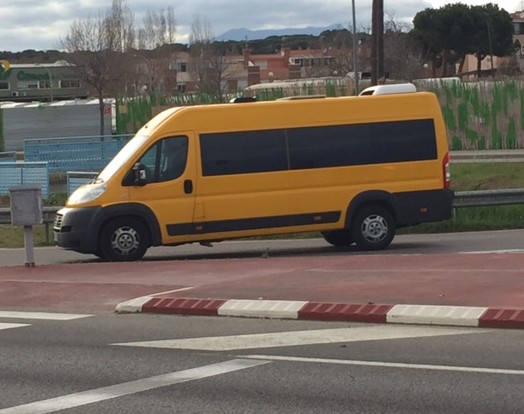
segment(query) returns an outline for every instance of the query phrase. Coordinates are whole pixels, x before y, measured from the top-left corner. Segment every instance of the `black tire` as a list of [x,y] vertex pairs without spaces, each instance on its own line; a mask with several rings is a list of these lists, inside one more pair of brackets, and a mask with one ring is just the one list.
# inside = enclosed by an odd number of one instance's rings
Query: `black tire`
[[350,235],[349,231],[343,230],[338,230],[334,231],[323,232],[322,235],[326,241],[330,244],[334,246],[341,247],[345,247],[349,246],[355,242]]
[[396,228],[396,224],[390,212],[385,208],[378,206],[369,206],[361,209],[357,212],[353,219],[351,229],[351,235],[358,247],[364,250],[381,250],[387,248],[395,236]]
[[133,218],[118,218],[107,223],[101,231],[99,243],[99,253],[104,260],[111,261],[135,261],[142,258],[150,245],[150,241],[148,232],[145,226],[139,221]]

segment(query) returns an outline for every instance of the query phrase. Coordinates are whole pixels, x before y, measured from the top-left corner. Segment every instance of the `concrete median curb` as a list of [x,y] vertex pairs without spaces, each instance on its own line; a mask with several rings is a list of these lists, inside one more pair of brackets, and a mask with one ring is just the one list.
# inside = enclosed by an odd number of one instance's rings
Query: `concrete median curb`
[[491,328],[524,329],[524,308],[504,308],[418,305],[402,304],[354,304],[318,302],[272,300],[210,299],[145,296],[117,304],[115,311],[119,313],[148,313],[201,316],[226,316],[260,318],[358,322],[436,325]]

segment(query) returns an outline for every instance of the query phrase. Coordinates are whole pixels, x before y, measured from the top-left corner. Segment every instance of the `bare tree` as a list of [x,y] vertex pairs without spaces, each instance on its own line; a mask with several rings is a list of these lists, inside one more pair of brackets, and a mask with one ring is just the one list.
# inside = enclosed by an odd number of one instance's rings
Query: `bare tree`
[[59,42],[62,48],[70,54],[70,60],[83,70],[85,81],[95,90],[99,102],[100,124],[100,134],[104,135],[104,100],[111,82],[119,77],[120,70],[124,53],[132,44],[134,40],[133,27],[133,15],[125,5],[123,0],[113,0],[112,6],[105,15],[99,14],[95,17],[91,16],[83,20],[77,20],[73,22],[69,29],[67,36]]
[[139,32],[139,44],[141,49],[154,49],[165,44],[171,44],[175,42],[176,28],[176,24],[173,5],[158,12],[152,12],[148,10],[143,20],[144,27]]
[[124,53],[134,47],[136,38],[134,26],[134,13],[126,5],[124,0],[113,0],[111,8],[110,8],[106,18],[107,32],[113,44],[108,45],[110,49],[119,52]]
[[190,45],[191,63],[191,72],[198,82],[199,90],[216,96],[219,101],[223,101],[226,87],[225,81],[230,71],[230,63],[229,54],[226,45],[222,42],[215,42],[212,28],[207,18],[198,15],[193,18],[189,40]]
[[83,20],[78,20],[73,22],[66,37],[61,41],[61,45],[64,50],[69,53],[73,62],[83,70],[85,80],[95,91],[99,100],[100,124],[100,134],[104,135],[104,96],[110,77],[110,70],[114,57],[114,53],[109,48],[110,40],[106,29],[107,27],[104,16],[99,15],[95,17],[89,17]]
[[164,37],[165,42],[163,43],[171,44],[175,43],[176,37],[176,22],[174,10],[173,6],[169,6],[168,8],[164,10],[165,18],[166,22],[165,39]]
[[402,80],[412,80],[421,74],[423,58],[423,52],[421,47],[409,33],[412,28],[409,24],[400,22],[395,17],[394,13],[385,13],[387,18],[385,21],[384,46],[384,60],[385,70],[389,75],[390,78]]

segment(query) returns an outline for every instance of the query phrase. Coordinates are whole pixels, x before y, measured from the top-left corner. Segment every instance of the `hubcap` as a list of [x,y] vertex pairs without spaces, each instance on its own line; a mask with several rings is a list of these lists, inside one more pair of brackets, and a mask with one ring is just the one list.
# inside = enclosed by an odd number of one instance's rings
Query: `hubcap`
[[113,250],[118,254],[122,256],[127,256],[132,254],[137,251],[140,244],[140,239],[139,235],[134,228],[127,226],[125,227],[121,227],[114,232],[111,239],[111,246]]
[[362,222],[361,229],[362,236],[369,242],[375,243],[383,240],[387,236],[388,232],[388,224],[386,220],[382,216],[378,215],[370,215]]

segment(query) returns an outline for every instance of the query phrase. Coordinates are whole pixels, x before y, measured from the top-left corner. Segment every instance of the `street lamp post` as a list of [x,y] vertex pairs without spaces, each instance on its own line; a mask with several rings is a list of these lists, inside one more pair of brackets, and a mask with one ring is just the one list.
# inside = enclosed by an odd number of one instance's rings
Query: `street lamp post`
[[356,24],[355,1],[356,0],[352,0],[352,16],[353,34],[352,38],[353,48],[353,65],[354,75],[355,91],[355,95],[359,95],[359,79],[357,65],[357,53]]

